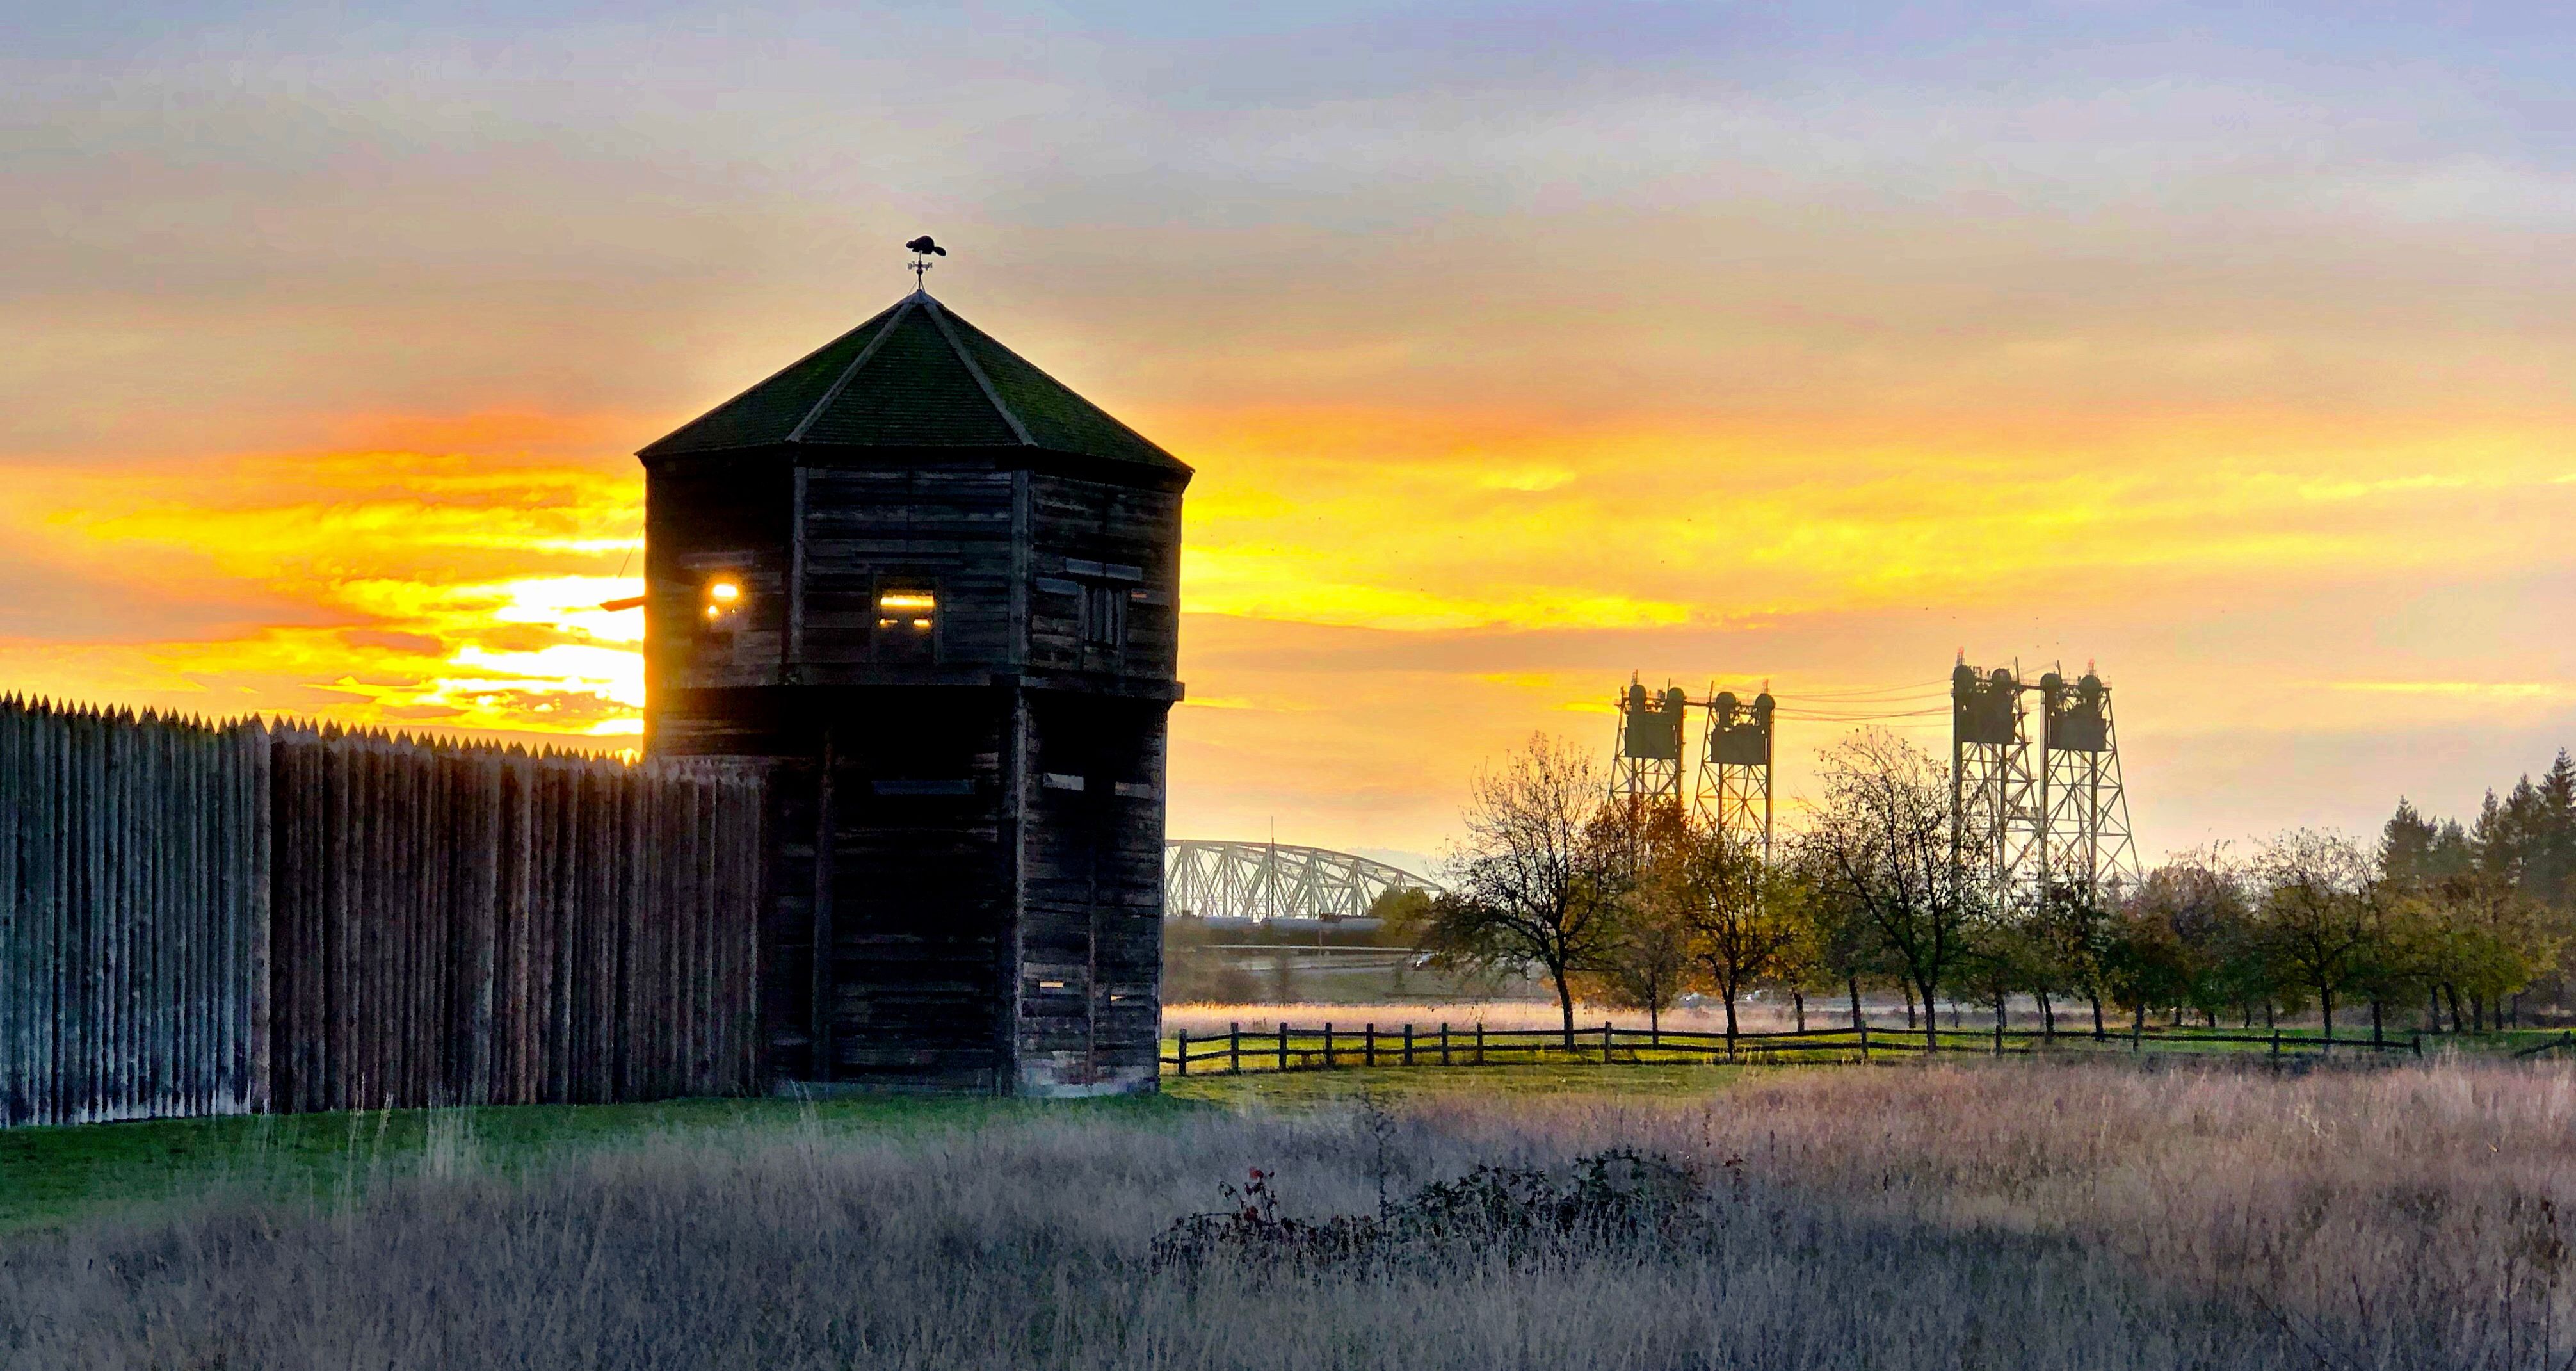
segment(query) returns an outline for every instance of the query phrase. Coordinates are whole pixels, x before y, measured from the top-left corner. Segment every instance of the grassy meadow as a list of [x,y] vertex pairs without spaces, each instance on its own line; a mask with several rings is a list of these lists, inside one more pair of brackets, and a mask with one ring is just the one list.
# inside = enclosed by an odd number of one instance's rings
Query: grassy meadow
[[[2564,1219],[2576,1196],[2576,1068],[2453,1060],[2279,1073],[2220,1063],[1965,1060],[1807,1070],[1645,1066],[1353,1071],[1175,1082],[1162,1099],[1051,1105],[966,1100],[746,1101],[140,1124],[0,1133],[0,1363],[15,1367],[1424,1367],[2556,1367],[2576,1354]],[[1647,1158],[1675,1183],[1651,1193],[1595,1184],[1602,1154]],[[1256,1167],[1282,1221],[1247,1223],[1238,1193]],[[1177,1219],[1209,1212],[1195,1245],[1166,1243]]]

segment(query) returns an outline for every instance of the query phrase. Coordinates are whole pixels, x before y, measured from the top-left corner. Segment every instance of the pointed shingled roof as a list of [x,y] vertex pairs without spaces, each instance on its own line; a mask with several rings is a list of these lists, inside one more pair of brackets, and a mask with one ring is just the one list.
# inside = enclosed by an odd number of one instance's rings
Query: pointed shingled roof
[[1023,446],[1114,461],[1136,462],[1187,475],[1189,467],[946,308],[925,292],[919,291],[727,402],[640,451],[642,457],[708,453],[783,445],[910,448]]

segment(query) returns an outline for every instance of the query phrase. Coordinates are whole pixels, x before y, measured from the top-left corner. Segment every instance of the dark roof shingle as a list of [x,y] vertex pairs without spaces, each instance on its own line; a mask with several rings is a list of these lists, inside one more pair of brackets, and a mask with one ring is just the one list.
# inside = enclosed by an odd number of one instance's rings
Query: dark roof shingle
[[1134,462],[1187,473],[1178,460],[922,292],[918,292],[640,452],[649,457],[800,444],[840,447],[1030,447],[1115,461]]

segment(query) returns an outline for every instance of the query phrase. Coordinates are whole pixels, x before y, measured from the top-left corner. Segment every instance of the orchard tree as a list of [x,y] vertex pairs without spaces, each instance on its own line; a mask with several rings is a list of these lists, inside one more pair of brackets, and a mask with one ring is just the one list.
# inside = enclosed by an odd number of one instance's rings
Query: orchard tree
[[2278,837],[2255,857],[2250,871],[2258,897],[2255,908],[2256,935],[2279,980],[2316,993],[2326,1037],[2331,1041],[2337,998],[2368,978],[2383,922],[2379,916],[2385,893],[2374,857],[2348,838],[2302,830]]
[[2044,1023],[2053,1033],[2055,1024],[2051,995],[2061,988],[2072,992],[2089,1002],[2095,1039],[2104,1037],[2104,1001],[2108,992],[2107,961],[2116,923],[2109,905],[2095,888],[2078,882],[2052,882],[2038,894],[2029,918],[2029,934],[2037,987]]
[[1818,877],[1820,897],[1838,916],[1863,922],[1924,1004],[1925,1048],[1937,1051],[1937,1021],[1929,1009],[1968,951],[1971,931],[1994,903],[1994,878],[1981,856],[1989,847],[1975,820],[1954,805],[1949,771],[1913,745],[1883,730],[1864,730],[1825,750],[1821,759],[1822,796],[1803,842],[1806,861]]
[[1795,883],[1809,937],[1802,956],[1815,980],[1846,992],[1851,1028],[1861,1030],[1865,1023],[1861,994],[1862,984],[1890,978],[1890,960],[1866,912],[1851,903],[1826,897],[1831,885],[1817,864],[1821,853],[1815,843],[1799,843],[1789,849],[1790,860],[1779,868],[1780,877]]
[[2218,1009],[2243,1005],[2248,993],[2267,996],[2265,963],[2248,955],[2248,902],[2243,878],[2221,848],[2216,846],[2179,855],[2146,875],[2121,901],[2114,948],[2131,988],[2150,987],[2157,1007],[2195,1009],[2214,1024]]
[[1614,966],[1634,876],[1632,835],[1606,802],[1607,779],[1591,753],[1571,742],[1535,734],[1518,752],[1474,778],[1462,820],[1464,835],[1446,863],[1451,886],[1422,912],[1420,948],[1441,965],[1483,972],[1515,970],[1548,978],[1560,1004],[1565,1044],[1574,1045],[1574,982]]
[[1654,886],[1658,900],[1675,911],[1703,982],[1719,995],[1724,1008],[1729,1055],[1734,1053],[1739,1032],[1738,1007],[1742,996],[1758,984],[1797,976],[1810,932],[1798,883],[1774,871],[1751,835],[1727,831],[1713,824],[1685,823],[1664,851]]
[[2454,1031],[2459,1027],[2461,1000],[2469,1002],[2469,1027],[2483,1031],[2490,1011],[2556,964],[2562,939],[2557,921],[2517,883],[2495,872],[2473,869],[2437,879],[2414,901],[2427,980],[2434,991],[2449,994]]
[[1615,935],[1590,969],[1577,975],[1574,983],[1587,997],[1616,1008],[1645,1011],[1651,1034],[1660,1034],[1660,1016],[1688,986],[1695,968],[1690,931],[1677,908],[1661,900],[1634,897],[1620,912]]

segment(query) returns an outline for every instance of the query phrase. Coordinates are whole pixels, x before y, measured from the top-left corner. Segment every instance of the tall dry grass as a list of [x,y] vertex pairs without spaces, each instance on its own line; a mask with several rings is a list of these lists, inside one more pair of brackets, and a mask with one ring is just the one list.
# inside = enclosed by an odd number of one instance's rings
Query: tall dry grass
[[[2458,1065],[2282,1076],[2246,1071],[1955,1063],[1769,1075],[1698,1099],[1439,1100],[1307,1115],[1063,1116],[892,1139],[807,1126],[711,1146],[670,1142],[514,1181],[473,1171],[470,1147],[451,1148],[448,1172],[394,1180],[339,1208],[243,1203],[10,1241],[0,1254],[0,1365],[38,1367],[1323,1367],[1490,1368],[1857,1367],[2559,1367],[2570,1357],[2562,1214],[2575,1199],[2576,1073]],[[1257,1166],[1273,1173],[1287,1213],[1365,1214],[1481,1163],[1537,1166],[1624,1144],[1664,1152],[1701,1177],[1698,1221],[1664,1236],[1520,1254],[1471,1242],[1416,1248],[1397,1263],[1294,1271],[1251,1262],[1153,1268],[1152,1239]]]

